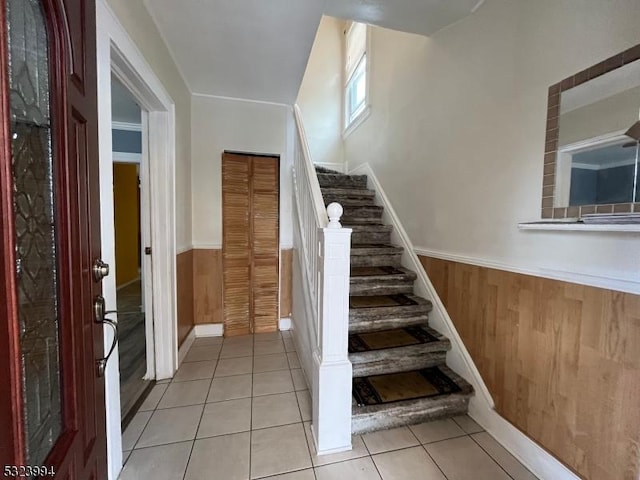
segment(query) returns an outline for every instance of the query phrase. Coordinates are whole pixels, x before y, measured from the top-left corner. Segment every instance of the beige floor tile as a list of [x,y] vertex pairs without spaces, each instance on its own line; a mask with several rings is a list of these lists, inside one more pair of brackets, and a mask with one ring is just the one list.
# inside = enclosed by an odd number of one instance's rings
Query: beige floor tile
[[383,453],[372,456],[373,460],[383,480],[447,480],[440,470],[421,446],[411,448]]
[[254,343],[263,342],[268,342],[279,341],[282,337],[280,332],[278,331],[279,332],[260,333],[256,334],[253,336],[254,340]]
[[311,461],[306,441],[302,423],[252,431],[251,446],[251,478],[257,478],[294,471],[311,467]]
[[292,369],[291,372],[295,390],[298,391],[303,390],[307,390],[308,386],[302,369]]
[[297,397],[301,415],[303,421],[310,421],[312,418],[312,400],[310,394],[308,390],[295,392]]
[[210,361],[192,362],[183,362],[173,379],[173,382],[179,382],[213,378],[216,365],[216,360],[208,360]]
[[287,355],[289,363],[291,369],[294,369],[301,368],[301,365],[298,356],[296,352],[288,352]]
[[155,409],[160,401],[166,390],[169,384],[167,383],[160,384],[156,383],[156,384],[153,388],[140,407],[138,412],[145,411],[151,411]]
[[170,379],[166,379],[156,380],[156,384],[166,384],[170,383],[172,379],[168,378]]
[[324,455],[318,456],[315,449],[315,443],[313,439],[313,434],[310,422],[304,422],[305,432],[311,455],[313,465],[318,466],[345,461],[347,460],[369,456],[369,453],[360,435],[356,435],[352,436],[352,448],[351,450],[334,454]]
[[283,339],[288,338],[292,338],[292,331],[290,330],[284,330],[280,332]]
[[215,402],[236,399],[240,398],[251,397],[252,389],[252,377],[251,373],[246,375],[224,377],[218,377],[214,378],[208,395],[207,402]]
[[196,440],[187,469],[185,480],[196,480],[220,478],[226,480],[247,480],[249,476],[250,434],[246,432],[232,435]]
[[131,450],[126,451],[125,449],[122,454],[122,460],[123,466],[127,462],[130,456],[131,452]]
[[184,362],[193,362],[198,361],[217,360],[221,347],[220,345],[211,345],[213,346],[196,347],[192,347],[184,358]]
[[258,355],[254,356],[254,373],[282,370],[289,370],[288,360],[285,353],[275,353],[277,354]]
[[291,392],[289,393],[279,394],[255,397],[252,403],[251,428],[257,429],[302,422],[297,400],[295,393]]
[[253,334],[246,334],[248,335],[243,335],[229,336],[224,338],[223,344],[228,345],[252,344],[255,342]]
[[185,442],[135,450],[131,454],[120,475],[118,480],[138,480],[142,479],[165,480],[171,480],[182,479],[188,462],[192,446],[192,442]]
[[483,432],[485,430],[481,426],[476,423],[472,418],[467,415],[463,415],[461,416],[453,417],[453,420],[468,434]]
[[307,469],[301,470],[298,471],[274,476],[266,477],[265,480],[315,480],[314,470],[311,468]]
[[316,476],[317,480],[370,480],[381,479],[371,458],[369,457],[362,458],[336,463],[315,468]]
[[452,419],[445,419],[443,420],[437,420],[416,425],[413,425],[409,427],[419,440],[423,444],[434,442],[466,435],[465,433]]
[[211,382],[210,380],[194,380],[196,381],[180,382],[170,384],[165,393],[157,408],[161,409],[192,405],[196,405],[205,403]]
[[363,435],[363,439],[370,453],[374,454],[416,446],[421,444],[408,427],[401,427],[393,429],[374,432]]
[[294,389],[290,372],[287,369],[282,371],[255,373],[253,376],[253,397],[257,396],[280,393],[292,392]]
[[245,345],[243,344],[235,345],[231,345],[223,344],[222,349],[220,353],[220,358],[223,359],[242,357],[250,356],[253,355],[253,344],[249,344]]
[[199,337],[194,340],[193,347],[202,347],[222,345],[225,337],[219,336],[213,336],[211,337]]
[[155,411],[149,421],[135,447],[140,448],[164,444],[186,441],[195,439],[198,424],[200,420],[204,405],[181,407]]
[[471,437],[515,480],[536,480],[536,476],[532,473],[513,456],[489,434],[486,432],[481,432],[471,435]]
[[292,338],[283,338],[284,347],[286,352],[295,352],[296,350],[295,344]]
[[152,414],[151,410],[150,411],[138,412],[133,418],[122,435],[122,450],[132,450],[134,447]]
[[220,359],[216,368],[214,375],[214,377],[219,377],[240,375],[252,373],[253,363],[253,357],[247,356],[248,357],[228,358]]
[[510,480],[510,478],[492,458],[469,437],[467,436],[428,444],[424,447],[448,479],[453,480]]
[[264,341],[255,343],[254,348],[254,355],[265,355],[285,352],[283,341],[279,339],[275,341]]
[[208,403],[205,407],[203,415],[198,429],[197,436],[198,439],[203,438],[241,432],[249,431],[251,427],[251,398],[244,398],[242,399],[232,400],[214,403]]

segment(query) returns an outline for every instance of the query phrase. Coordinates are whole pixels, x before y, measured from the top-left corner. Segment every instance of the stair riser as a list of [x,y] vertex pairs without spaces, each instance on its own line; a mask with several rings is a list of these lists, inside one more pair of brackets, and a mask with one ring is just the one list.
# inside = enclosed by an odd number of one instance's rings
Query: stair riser
[[431,305],[422,305],[399,306],[387,307],[350,309],[349,314],[349,319],[352,320],[375,320],[391,318],[406,318],[411,317],[426,316],[431,309]]
[[404,401],[396,404],[387,404],[383,410],[359,413],[360,407],[354,407],[352,418],[352,434],[361,434],[384,429],[388,429],[467,414],[469,395],[450,395],[440,398],[430,399],[426,402],[416,402],[411,405],[406,405]]
[[371,198],[359,198],[339,197],[328,195],[323,195],[323,198],[327,206],[331,203],[336,202],[340,204],[344,207],[359,206],[375,206],[375,200]]
[[391,244],[391,232],[359,232],[353,231],[351,238],[351,243],[355,245],[360,244]]
[[350,295],[370,296],[379,295],[408,294],[413,293],[413,282],[406,282],[402,283],[396,283],[374,284],[367,283],[355,284],[350,284]]
[[350,176],[346,175],[318,174],[318,178],[321,188],[327,187],[330,188],[359,188],[366,189],[367,185],[367,179],[366,175],[354,175]]
[[350,320],[349,329],[349,333],[358,333],[378,331],[390,329],[421,325],[426,325],[428,322],[428,317],[426,316],[400,317],[390,317],[379,319],[355,318]]
[[361,266],[400,266],[401,262],[401,254],[394,254],[392,255],[352,255],[350,260],[350,264],[352,267]]
[[343,205],[344,209],[344,216],[348,218],[354,217],[366,219],[376,219],[380,221],[382,217],[383,209],[382,207],[375,206],[353,206]]
[[[353,377],[361,377],[371,375],[386,374],[414,370],[442,365],[446,362],[446,350],[421,352],[420,349],[408,350],[406,347],[401,349],[390,349],[391,351],[366,352],[348,355],[352,363],[353,373]],[[397,352],[393,352],[393,350],[402,351],[401,353]],[[363,363],[368,358],[372,359]]]
[[342,216],[340,221],[343,225],[350,226],[354,225],[373,226],[378,226],[381,222],[381,218],[369,217],[370,218],[362,217],[352,216],[348,214]]

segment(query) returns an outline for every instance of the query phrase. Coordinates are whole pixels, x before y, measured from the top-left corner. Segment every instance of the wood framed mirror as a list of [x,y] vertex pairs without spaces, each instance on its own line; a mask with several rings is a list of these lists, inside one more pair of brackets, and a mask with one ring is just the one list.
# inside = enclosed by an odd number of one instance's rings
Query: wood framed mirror
[[579,219],[586,215],[640,213],[640,170],[638,165],[640,153],[640,44],[563,80],[549,88],[543,178],[542,219]]

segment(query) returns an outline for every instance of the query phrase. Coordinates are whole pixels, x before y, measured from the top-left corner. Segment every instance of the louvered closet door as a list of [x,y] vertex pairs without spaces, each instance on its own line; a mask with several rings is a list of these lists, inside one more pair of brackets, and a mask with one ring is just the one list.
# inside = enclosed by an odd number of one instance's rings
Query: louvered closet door
[[223,201],[223,285],[225,335],[231,336],[255,332],[277,331],[279,277],[278,273],[279,255],[278,226],[278,188],[279,166],[278,158],[234,154],[224,152],[222,165]]
[[223,253],[224,313],[225,335],[235,335],[246,334],[250,332],[250,281],[251,257],[250,234],[250,164],[244,157],[233,155],[224,154],[222,166],[223,226]]
[[253,157],[252,162],[252,218],[253,222],[252,229],[253,260],[252,267],[252,287],[253,303],[252,307],[254,332],[259,333],[275,331],[277,327],[278,317],[278,299],[279,281],[278,268],[279,263],[278,218],[278,159],[270,157]]

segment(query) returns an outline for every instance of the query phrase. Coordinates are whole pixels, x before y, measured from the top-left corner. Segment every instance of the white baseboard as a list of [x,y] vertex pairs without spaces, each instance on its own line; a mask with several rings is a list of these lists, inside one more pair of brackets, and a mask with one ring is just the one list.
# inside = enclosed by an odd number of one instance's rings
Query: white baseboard
[[215,324],[203,324],[195,325],[195,337],[206,337],[223,336],[224,332],[224,324],[219,323]]
[[278,322],[278,326],[280,331],[289,330],[291,329],[292,323],[291,318],[280,318]]
[[502,445],[509,452],[541,480],[580,480],[577,476],[559,461],[497,413],[494,409],[488,408],[481,402],[471,402],[469,408],[469,415]]
[[178,350],[178,366],[182,363],[189,350],[193,344],[195,340],[196,336],[195,328],[192,328],[184,341]]

